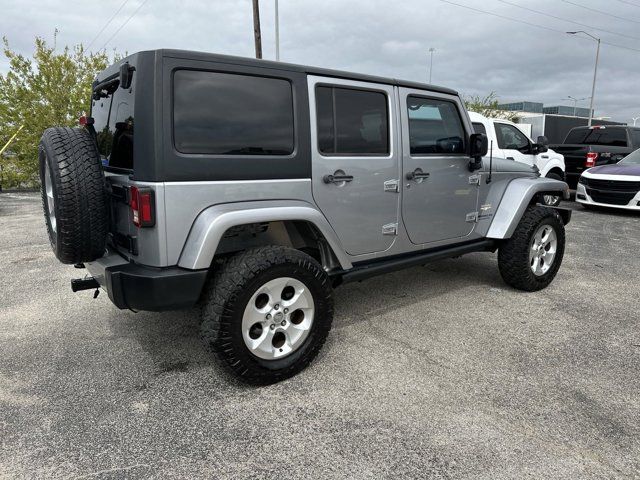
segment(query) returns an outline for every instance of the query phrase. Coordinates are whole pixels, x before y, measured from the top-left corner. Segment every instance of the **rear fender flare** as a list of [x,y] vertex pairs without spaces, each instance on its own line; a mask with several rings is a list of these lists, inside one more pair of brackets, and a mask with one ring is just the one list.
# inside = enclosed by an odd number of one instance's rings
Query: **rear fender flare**
[[542,178],[519,178],[511,181],[506,188],[499,205],[495,213],[490,227],[486,236],[489,238],[500,239],[507,239],[512,236],[522,216],[527,208],[538,194],[558,192],[565,199],[569,199],[569,188],[565,182],[552,179]]
[[231,227],[253,223],[294,220],[307,221],[314,225],[323,236],[333,251],[343,270],[351,269],[352,265],[345,252],[337,235],[321,212],[308,203],[300,201],[262,201],[258,202],[246,202],[214,205],[203,210],[196,218],[187,238],[179,259],[178,266],[187,269],[206,269],[210,267],[221,239],[225,232]]

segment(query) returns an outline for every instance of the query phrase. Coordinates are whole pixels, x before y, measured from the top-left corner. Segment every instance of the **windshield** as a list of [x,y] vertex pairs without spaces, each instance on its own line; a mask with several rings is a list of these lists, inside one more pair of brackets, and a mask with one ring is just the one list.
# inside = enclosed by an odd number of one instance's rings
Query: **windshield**
[[634,165],[632,164],[639,165],[640,163],[640,149],[638,149],[633,152],[624,158],[619,162],[618,161],[619,164]]

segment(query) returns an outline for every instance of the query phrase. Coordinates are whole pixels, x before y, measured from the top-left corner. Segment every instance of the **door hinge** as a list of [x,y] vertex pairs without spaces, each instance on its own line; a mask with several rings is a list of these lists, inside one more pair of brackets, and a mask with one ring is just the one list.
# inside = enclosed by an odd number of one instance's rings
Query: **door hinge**
[[395,179],[391,179],[393,180],[388,180],[384,182],[384,191],[387,192],[399,192],[399,181]]
[[382,234],[385,235],[397,235],[397,228],[398,224],[396,223],[391,223],[382,226]]
[[475,212],[471,212],[467,214],[466,215],[466,222],[477,222],[478,218],[478,213],[476,210]]
[[471,175],[469,178],[469,184],[472,185],[479,185],[480,183],[481,176],[478,174],[474,175]]

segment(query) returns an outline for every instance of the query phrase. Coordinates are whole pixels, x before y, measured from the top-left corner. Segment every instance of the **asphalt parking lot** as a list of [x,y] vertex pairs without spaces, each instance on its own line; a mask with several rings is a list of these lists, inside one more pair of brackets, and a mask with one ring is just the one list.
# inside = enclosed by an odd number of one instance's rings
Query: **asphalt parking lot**
[[324,349],[312,366],[293,379],[266,388],[246,387],[221,373],[199,341],[197,312],[137,313],[117,310],[103,293],[94,301],[91,292],[71,293],[68,280],[80,272],[57,262],[48,246],[39,200],[35,194],[0,194],[0,478],[382,478],[640,478],[640,214],[583,211],[579,205],[567,230],[568,243],[564,263],[554,283],[545,292],[521,293],[502,283],[493,254],[474,254],[349,285],[337,290],[335,326]]

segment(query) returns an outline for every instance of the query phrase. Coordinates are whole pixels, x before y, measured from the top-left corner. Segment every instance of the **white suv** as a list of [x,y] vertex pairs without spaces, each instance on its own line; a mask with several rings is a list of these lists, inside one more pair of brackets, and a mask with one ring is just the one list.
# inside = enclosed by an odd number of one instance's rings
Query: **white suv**
[[[534,142],[524,133],[518,127],[515,123],[501,119],[488,118],[475,112],[468,112],[476,133],[482,133],[487,135],[493,158],[498,158],[511,160],[537,167],[542,177],[564,180],[565,176],[565,164],[563,155],[547,148],[548,141],[545,137],[538,137],[538,143]],[[545,203],[554,204],[559,203],[560,197],[545,199]]]

